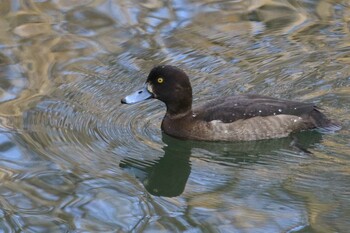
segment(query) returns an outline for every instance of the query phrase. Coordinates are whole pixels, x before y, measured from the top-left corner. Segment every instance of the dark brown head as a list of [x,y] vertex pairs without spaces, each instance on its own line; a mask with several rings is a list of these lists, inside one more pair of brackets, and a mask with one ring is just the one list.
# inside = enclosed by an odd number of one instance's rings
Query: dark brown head
[[192,90],[190,82],[188,77],[185,72],[178,68],[173,66],[166,65],[162,66],[158,66],[152,69],[148,76],[147,80],[143,89],[136,92],[122,99],[122,103],[136,103],[146,99],[153,98],[159,99],[166,104],[167,108],[167,113],[172,115],[182,114],[191,111],[192,101]]

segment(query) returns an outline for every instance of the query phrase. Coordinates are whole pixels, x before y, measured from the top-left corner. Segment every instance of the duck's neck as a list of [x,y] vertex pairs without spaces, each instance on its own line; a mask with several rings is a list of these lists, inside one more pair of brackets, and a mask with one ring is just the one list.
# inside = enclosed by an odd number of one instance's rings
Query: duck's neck
[[173,114],[175,113],[169,113],[171,112],[167,111],[166,116],[167,117],[171,119],[178,119],[183,118],[189,115],[192,115],[192,109],[190,109],[190,110],[179,113]]
[[177,118],[181,118],[192,114],[192,98],[188,99],[185,99],[178,101],[166,104],[167,109],[166,116],[174,119]]

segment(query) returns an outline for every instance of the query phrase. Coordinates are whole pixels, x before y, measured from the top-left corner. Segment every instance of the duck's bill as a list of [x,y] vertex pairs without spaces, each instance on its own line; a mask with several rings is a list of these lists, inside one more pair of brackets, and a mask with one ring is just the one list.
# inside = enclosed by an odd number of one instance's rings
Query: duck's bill
[[120,101],[124,104],[132,104],[136,103],[149,99],[153,97],[153,94],[151,93],[147,90],[147,86],[145,85],[143,88],[143,89],[137,91],[127,96]]

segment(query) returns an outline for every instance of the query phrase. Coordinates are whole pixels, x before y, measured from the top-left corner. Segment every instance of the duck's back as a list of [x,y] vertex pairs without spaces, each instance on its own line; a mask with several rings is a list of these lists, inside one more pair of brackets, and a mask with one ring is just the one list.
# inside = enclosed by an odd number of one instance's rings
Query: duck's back
[[238,96],[223,97],[207,103],[192,110],[197,122],[205,122],[206,127],[199,137],[204,137],[210,140],[225,140],[229,141],[250,140],[254,140],[284,137],[293,132],[320,127],[328,127],[333,123],[313,104],[279,99],[257,95],[236,95]]

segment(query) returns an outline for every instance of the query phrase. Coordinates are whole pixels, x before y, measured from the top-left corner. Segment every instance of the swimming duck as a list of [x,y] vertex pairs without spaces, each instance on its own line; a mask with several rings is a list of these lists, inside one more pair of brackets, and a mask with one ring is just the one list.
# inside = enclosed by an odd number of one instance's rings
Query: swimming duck
[[146,82],[142,89],[122,99],[121,102],[125,104],[133,104],[147,99],[154,98],[164,102],[166,106],[166,112],[161,125],[161,129],[168,135],[178,138],[195,140],[214,141],[246,141],[285,137],[292,133],[309,129],[330,127],[333,123],[322,113],[318,107],[311,103],[305,103],[280,99],[252,94],[221,97],[192,109],[192,88],[187,74],[179,68],[168,65],[154,67],[150,72]]

